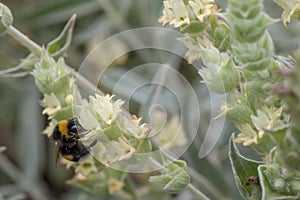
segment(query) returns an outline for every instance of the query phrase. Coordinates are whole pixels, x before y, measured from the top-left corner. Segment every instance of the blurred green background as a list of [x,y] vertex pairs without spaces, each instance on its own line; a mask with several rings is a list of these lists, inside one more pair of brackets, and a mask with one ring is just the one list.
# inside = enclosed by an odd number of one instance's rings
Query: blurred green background
[[[0,158],[0,199],[119,199],[118,197],[96,196],[66,185],[64,181],[72,177],[72,171],[59,164],[55,169],[54,142],[41,134],[47,123],[47,118],[41,114],[42,109],[39,103],[42,96],[37,90],[31,76],[17,78],[7,77],[0,77],[0,146],[6,146],[7,149]],[[156,90],[156,86],[147,85],[141,88],[132,96],[128,97],[132,88],[137,87],[139,82],[151,81],[159,72],[147,68],[141,73],[131,74],[121,92],[117,96],[124,99],[130,99],[129,105],[130,113],[143,116],[146,123],[148,118],[147,109],[155,102],[165,105],[169,115],[182,114],[184,126],[188,135],[193,129],[196,123],[193,119],[194,110],[189,101],[189,92],[195,92],[199,101],[201,117],[198,134],[193,143],[182,157],[191,169],[192,183],[212,199],[218,199],[218,193],[230,199],[241,199],[234,183],[227,154],[228,150],[228,140],[234,129],[230,123],[226,123],[223,133],[214,150],[204,159],[198,159],[198,153],[210,119],[210,98],[206,85],[200,84],[201,78],[197,73],[197,69],[181,58],[166,52],[148,49],[131,52],[121,57],[110,65],[106,70],[98,86],[104,91],[110,93],[121,76],[128,71],[136,66],[150,62],[157,63],[172,63],[172,67],[180,72],[189,82],[193,86],[193,91],[187,91],[175,95],[183,95],[185,108],[180,110],[173,95],[169,95],[167,89],[162,89],[159,96],[154,99],[153,94]],[[162,27],[157,21],[161,14],[162,6],[161,0],[45,0],[9,0],[1,2],[9,6],[15,17],[14,25],[28,36],[41,45],[46,43],[58,35],[69,18],[76,12],[77,18],[72,45],[67,52],[66,61],[69,65],[77,69],[91,49],[100,42],[117,33],[139,27]],[[300,28],[299,24],[293,23],[286,29],[280,22],[272,25],[269,29],[275,44],[276,53],[286,55],[298,48]],[[0,41],[0,69],[6,69],[15,66],[28,54],[27,50],[8,36],[1,36]],[[99,57],[94,60],[101,67],[93,70],[104,70],[101,66],[101,62],[111,56],[121,48],[129,48],[132,44],[128,41],[117,41],[109,46]],[[280,8],[270,0],[265,0],[265,10],[271,17],[279,18],[281,13]],[[163,195],[164,199],[193,199],[189,192],[184,191],[177,195]],[[174,76],[166,79],[180,91],[184,91],[188,88]],[[250,149],[241,147],[241,152],[251,154],[254,159],[258,157]],[[218,4],[220,8],[225,9],[228,2],[219,0]],[[147,194],[144,199],[153,199],[155,195]],[[214,189],[220,191],[215,193]],[[201,66],[200,62],[196,66]],[[211,186],[206,182],[210,182]]]

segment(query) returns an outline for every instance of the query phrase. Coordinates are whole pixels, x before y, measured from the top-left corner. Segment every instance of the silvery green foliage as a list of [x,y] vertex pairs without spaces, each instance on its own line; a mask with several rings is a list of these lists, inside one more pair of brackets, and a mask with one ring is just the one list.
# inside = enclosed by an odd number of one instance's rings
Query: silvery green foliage
[[70,45],[72,40],[73,33],[76,17],[76,15],[73,15],[69,20],[60,34],[60,35],[53,40],[48,43],[47,46],[47,50],[51,56],[55,57],[60,56],[65,52]]
[[[225,13],[216,13],[217,9],[209,15],[207,20],[203,20],[196,22],[185,21],[186,27],[176,26],[186,33],[186,37],[180,40],[189,48],[186,57],[190,63],[200,58],[204,65],[199,72],[205,82],[212,91],[219,93],[229,93],[229,99],[221,109],[222,113],[220,117],[224,116],[233,122],[240,132],[237,136],[233,135],[230,141],[230,158],[236,181],[242,195],[246,199],[298,199],[300,194],[299,186],[300,182],[299,172],[300,160],[299,148],[300,141],[299,137],[300,129],[298,121],[300,117],[299,101],[300,91],[299,86],[300,76],[299,69],[292,73],[293,61],[288,66],[283,58],[275,55],[273,41],[267,30],[268,26],[277,21],[270,18],[263,10],[263,0],[242,1],[238,0],[229,0],[229,6]],[[283,18],[285,26],[293,18],[298,18],[299,14],[298,8],[299,2],[295,1],[288,2],[276,1],[284,9]],[[262,158],[263,162],[258,162],[250,160],[240,154],[234,142],[253,147]],[[247,181],[251,177],[255,177],[256,181],[254,185]],[[224,19],[219,21],[218,17]],[[279,77],[277,71],[281,72]]]
[[[234,41],[233,42],[232,48],[236,63],[241,67],[241,73],[245,82],[240,84],[241,89],[244,94],[242,98],[237,98],[237,103],[244,104],[253,112],[246,115],[248,116],[246,121],[234,122],[241,132],[233,141],[253,146],[256,151],[264,156],[265,163],[256,163],[257,167],[253,173],[260,179],[258,191],[262,194],[253,197],[252,194],[241,192],[246,199],[295,199],[299,198],[299,161],[298,157],[299,143],[295,142],[299,140],[299,134],[293,134],[293,129],[288,128],[290,122],[288,118],[289,113],[281,111],[286,102],[278,99],[271,89],[282,77],[276,75],[276,70],[291,71],[281,61],[273,59],[274,53],[272,39],[266,30],[267,26],[273,22],[262,10],[262,1],[239,1],[231,0],[229,9],[225,16],[232,28]],[[234,171],[238,174],[242,173],[246,169],[239,168],[236,162],[232,162]],[[232,161],[236,156],[231,152],[230,156]],[[236,185],[245,187],[244,183]],[[258,87],[265,88],[260,91]],[[240,154],[239,159],[244,158]],[[227,109],[227,114],[231,109]],[[227,117],[232,118],[232,114]],[[250,166],[248,171],[251,171]]]
[[173,160],[169,158],[162,154],[162,158],[163,162],[162,163],[164,167],[163,167],[159,170],[161,174],[159,175],[149,177],[149,181],[157,184],[163,188],[163,189],[174,193],[174,192],[178,192],[185,188],[190,181],[190,178],[186,171],[186,163],[183,161],[177,160]]
[[258,173],[257,168],[260,165],[264,163],[248,159],[242,156],[239,151],[236,145],[232,140],[234,136],[233,134],[232,136],[229,142],[230,142],[229,150],[230,160],[233,170],[233,172],[236,184],[239,190],[241,195],[246,199],[261,199],[261,196],[262,192],[259,183],[247,184],[248,179],[252,177],[254,177],[252,178],[258,177]]
[[234,35],[238,41],[243,42],[254,42],[261,38],[265,32],[268,26],[274,22],[263,10],[262,0],[251,0],[247,1],[229,0],[230,6],[225,16],[229,22],[230,20],[231,30],[233,31]]

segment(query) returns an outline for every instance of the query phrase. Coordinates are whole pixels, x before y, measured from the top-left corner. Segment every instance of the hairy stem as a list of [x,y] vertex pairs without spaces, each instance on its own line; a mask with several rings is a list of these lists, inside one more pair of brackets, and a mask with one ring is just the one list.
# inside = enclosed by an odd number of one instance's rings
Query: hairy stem
[[10,35],[12,37],[19,42],[20,42],[20,44],[27,48],[29,51],[37,56],[40,56],[42,51],[42,47],[40,46],[25,35],[17,29],[15,27],[11,26],[6,30],[6,34]]
[[200,200],[209,200],[209,198],[201,192],[190,183],[189,183],[186,188],[188,190],[195,196]]
[[192,178],[202,186],[209,192],[218,199],[226,199],[226,198],[223,193],[210,182],[206,177],[199,173],[195,170],[189,167],[188,166],[188,171]]

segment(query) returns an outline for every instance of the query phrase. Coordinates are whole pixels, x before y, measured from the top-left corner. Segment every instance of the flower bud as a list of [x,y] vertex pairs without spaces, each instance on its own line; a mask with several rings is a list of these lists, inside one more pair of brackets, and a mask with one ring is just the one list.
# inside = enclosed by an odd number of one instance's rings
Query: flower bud
[[12,25],[13,21],[13,17],[11,12],[9,8],[3,4],[1,2],[0,4],[0,34],[4,33],[7,29],[8,27]]

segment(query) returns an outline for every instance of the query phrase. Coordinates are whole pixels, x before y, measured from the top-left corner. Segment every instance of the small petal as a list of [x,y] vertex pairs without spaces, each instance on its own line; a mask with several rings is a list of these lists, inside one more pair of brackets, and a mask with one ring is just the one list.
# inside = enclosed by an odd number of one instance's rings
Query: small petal
[[189,14],[186,6],[182,1],[178,0],[174,0],[173,7],[174,14],[175,18],[170,22],[170,25],[174,25],[174,27],[179,27],[183,25],[188,24],[190,23]]
[[92,154],[103,164],[107,167],[116,162],[129,159],[136,151],[125,139],[119,137],[119,141],[108,141],[101,143],[103,142],[98,141],[97,145],[95,145],[91,150],[96,153]]
[[243,143],[244,146],[248,146],[254,143],[257,143],[258,141],[258,137],[256,131],[248,124],[239,124],[241,125],[236,125],[237,127],[241,132],[241,133],[237,135],[237,137],[233,139],[234,142],[239,143]]
[[183,25],[190,24],[189,14],[187,6],[185,5],[183,1],[179,0],[167,0],[165,1],[164,2],[164,7],[163,14],[159,20],[158,21],[164,25],[168,23],[171,25],[174,25],[174,27],[179,27]]
[[109,126],[113,122],[121,111],[121,107],[124,103],[125,102],[119,99],[113,103],[111,99],[115,96],[111,96],[108,94],[104,96],[96,94],[96,96],[94,97],[90,97],[90,101],[91,109],[94,110],[94,111],[98,119],[105,121]]
[[270,130],[270,131],[274,130],[278,130],[284,128],[284,122],[280,119],[282,111],[282,108],[276,109],[278,108],[270,107],[263,107],[262,109],[257,111],[257,116],[253,115],[251,115],[251,118],[253,123],[255,127],[259,132],[259,137],[261,138],[264,134],[266,130]]
[[51,137],[55,128],[57,124],[57,121],[54,119],[52,119],[46,128],[46,129],[43,130],[42,134],[44,134],[48,136],[49,137]]
[[78,173],[80,173],[84,175],[85,176],[87,176],[93,172],[97,172],[98,170],[96,166],[95,167],[95,163],[94,160],[92,156],[89,156],[89,157],[85,159],[78,163],[80,164],[75,168],[75,172]]
[[[169,149],[185,145],[188,143],[185,132],[178,116],[174,116],[166,123],[162,129],[160,124],[153,124],[153,130],[157,130],[161,129],[153,138],[154,141],[162,147],[165,148]],[[156,126],[159,126],[159,129],[156,128]]]
[[53,93],[49,94],[51,95],[45,94],[43,101],[42,99],[42,104],[44,108],[42,114],[46,114],[50,116],[48,117],[51,118],[60,110],[61,110],[61,105],[59,100]]
[[68,105],[72,105],[74,100],[73,95],[70,94],[66,96],[65,99],[65,103]]
[[193,0],[191,0],[188,2],[197,18],[200,22],[203,22],[205,17],[206,17],[213,13],[215,9],[213,2],[213,1],[194,0]]
[[150,127],[146,123],[140,124],[142,119],[143,118],[138,118],[134,115],[131,116],[131,120],[130,118],[124,115],[119,115],[117,121],[118,126],[123,132],[127,134],[132,135],[137,138],[146,138],[150,131]]
[[108,180],[108,188],[109,194],[114,194],[120,191],[125,185],[126,184],[122,181],[118,180],[114,178],[112,178]]

